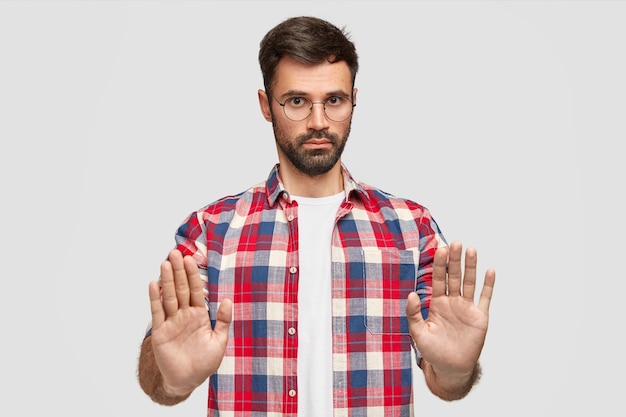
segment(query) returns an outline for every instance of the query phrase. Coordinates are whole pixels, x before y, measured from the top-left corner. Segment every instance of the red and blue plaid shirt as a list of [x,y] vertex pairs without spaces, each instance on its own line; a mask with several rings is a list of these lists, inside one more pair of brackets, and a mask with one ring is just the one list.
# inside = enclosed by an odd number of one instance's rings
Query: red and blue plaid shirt
[[[223,198],[191,214],[177,231],[176,242],[183,254],[194,256],[203,276],[208,310],[213,324],[219,301],[228,296],[233,302],[233,317],[225,356],[217,373],[209,378],[208,416],[297,416],[298,402],[297,360],[308,360],[298,357],[298,296],[299,259],[298,246],[298,206],[284,189],[279,178],[277,165],[271,172],[267,181],[237,195]],[[425,317],[430,303],[432,266],[435,249],[447,243],[427,209],[417,203],[397,198],[353,179],[343,166],[345,197],[337,214],[332,239],[332,336],[333,398],[334,416],[412,416],[412,361],[420,357],[410,338],[405,311],[406,299],[410,291],[418,291]]]

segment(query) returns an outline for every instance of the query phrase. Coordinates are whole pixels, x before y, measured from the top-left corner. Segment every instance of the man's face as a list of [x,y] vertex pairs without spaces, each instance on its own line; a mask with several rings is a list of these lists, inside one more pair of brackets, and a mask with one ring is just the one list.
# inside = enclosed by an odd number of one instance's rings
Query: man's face
[[[281,59],[277,67],[274,84],[271,93],[273,98],[268,97],[267,108],[263,110],[265,117],[272,122],[281,165],[287,163],[304,174],[314,176],[326,173],[338,163],[349,135],[351,122],[351,115],[345,120],[337,122],[331,120],[325,115],[323,102],[328,99],[335,101],[334,97],[345,100],[353,100],[356,92],[352,90],[352,80],[349,68],[345,62],[325,63],[313,65],[304,64],[287,57]],[[311,114],[302,121],[289,120],[280,104],[289,101],[302,102],[301,97],[314,102]]]

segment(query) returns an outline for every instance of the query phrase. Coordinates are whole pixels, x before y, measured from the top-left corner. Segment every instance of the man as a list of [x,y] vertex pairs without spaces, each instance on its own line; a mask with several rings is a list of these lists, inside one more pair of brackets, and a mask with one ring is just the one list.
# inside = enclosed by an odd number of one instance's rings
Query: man
[[455,242],[448,246],[427,208],[354,180],[340,159],[347,140],[357,96],[354,85],[359,61],[353,44],[342,30],[318,18],[298,17],[284,21],[268,32],[260,44],[259,60],[266,88],[257,92],[262,114],[273,126],[279,161],[267,180],[238,195],[225,197],[191,214],[178,229],[175,246],[161,266],[160,280],[149,284],[152,326],[142,344],[138,373],[141,386],[155,402],[171,405],[184,400],[209,378],[208,416],[271,415],[275,416],[412,415],[412,361],[417,360],[432,393],[446,400],[463,399],[480,377],[479,358],[486,335],[489,306],[496,273],[488,269],[478,304],[473,304],[476,281],[476,251],[468,248],[463,272],[461,243]]

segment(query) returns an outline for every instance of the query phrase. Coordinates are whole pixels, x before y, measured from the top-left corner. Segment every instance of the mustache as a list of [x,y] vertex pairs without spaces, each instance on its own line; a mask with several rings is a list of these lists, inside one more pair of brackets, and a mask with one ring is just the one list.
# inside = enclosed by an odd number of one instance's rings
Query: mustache
[[327,131],[314,131],[297,137],[297,143],[301,145],[312,139],[328,139],[331,143],[335,144],[339,142],[339,137],[335,134],[333,134]]

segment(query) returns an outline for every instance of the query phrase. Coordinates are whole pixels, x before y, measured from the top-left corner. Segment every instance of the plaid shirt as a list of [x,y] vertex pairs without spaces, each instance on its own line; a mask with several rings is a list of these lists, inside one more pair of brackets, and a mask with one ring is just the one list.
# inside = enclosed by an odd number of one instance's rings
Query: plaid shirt
[[[278,175],[278,164],[271,172],[267,181],[237,195],[223,198],[191,214],[177,231],[176,242],[183,255],[194,256],[203,275],[208,310],[213,323],[220,300],[228,296],[233,302],[233,317],[225,356],[217,373],[209,378],[208,416],[297,416],[298,402],[297,360],[308,360],[298,357],[298,296],[299,259],[298,248],[298,206],[284,189]],[[333,398],[334,416],[413,416],[412,395],[412,362],[419,354],[412,343],[405,314],[406,299],[410,291],[418,291],[422,301],[423,315],[427,314],[430,301],[432,264],[436,248],[446,243],[437,225],[426,208],[416,203],[395,197],[354,180],[343,166],[345,197],[337,214],[332,239],[332,334]]]

